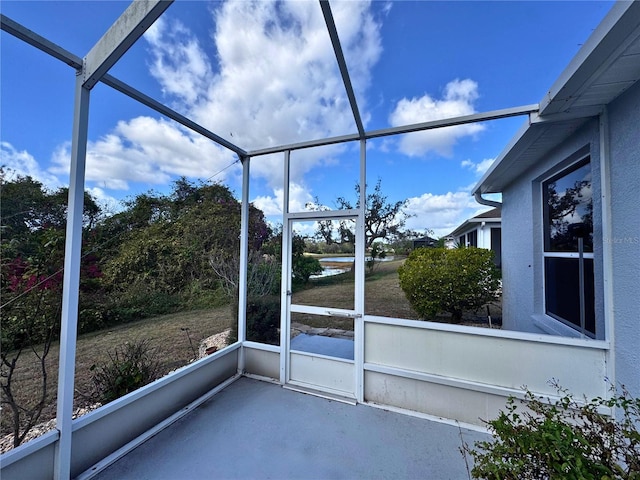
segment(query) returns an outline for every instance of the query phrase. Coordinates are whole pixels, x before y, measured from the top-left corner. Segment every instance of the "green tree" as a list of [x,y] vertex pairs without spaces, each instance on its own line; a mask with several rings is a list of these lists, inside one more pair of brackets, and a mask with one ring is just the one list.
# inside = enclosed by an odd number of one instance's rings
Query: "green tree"
[[305,239],[301,236],[294,234],[292,244],[292,273],[294,281],[305,284],[308,283],[310,276],[322,273],[322,267],[318,259],[305,255],[306,248]]
[[398,270],[400,285],[412,306],[423,318],[434,318],[438,313],[445,312],[451,313],[451,323],[460,323],[464,311],[476,310],[483,305],[497,299],[500,279],[500,274],[493,261],[493,251],[475,248],[457,249],[433,248],[421,248],[413,251],[402,266]]
[[[382,193],[381,179],[378,179],[373,191],[367,193],[366,198],[365,225],[366,248],[369,249],[376,240],[388,240],[394,237],[400,233],[406,224],[406,220],[410,217],[404,210],[407,204],[407,200],[392,202],[388,201],[388,197]],[[348,241],[353,243],[355,236],[348,223],[340,222],[339,229],[341,241]],[[338,197],[337,202],[339,209],[350,209],[354,208],[354,204],[344,197]],[[358,199],[355,203],[355,208],[360,208],[360,185],[356,184],[355,191]]]
[[[184,305],[186,297],[195,291],[207,296],[221,288],[220,280],[212,270],[211,265],[237,263],[239,248],[241,206],[228,187],[218,184],[192,183],[183,178],[175,182],[173,191],[167,196],[151,192],[141,195],[128,202],[126,210],[104,223],[104,228],[121,236],[104,266],[106,281],[118,302],[117,315],[126,320],[152,314],[166,313]],[[260,210],[250,205],[249,214],[249,249],[258,252],[271,233]]]
[[[37,423],[49,398],[49,380],[47,359],[52,341],[59,336],[59,328],[68,190],[61,188],[53,192],[46,190],[41,183],[28,176],[13,175],[0,167],[0,202],[2,222],[0,285],[2,303],[0,310],[2,321],[0,355],[0,386],[2,390],[2,428],[13,432],[13,446],[18,446]],[[85,255],[81,264],[81,314],[85,311],[82,306],[91,303],[88,299],[99,287],[100,270],[95,255]],[[26,351],[31,351],[37,362],[36,369],[40,387],[26,395],[21,390],[21,379],[16,373],[27,357]],[[90,230],[100,216],[100,209],[89,194],[85,192],[84,222],[86,231]],[[81,325],[87,316],[81,315]]]
[[375,242],[371,247],[369,255],[366,260],[365,264],[370,274],[373,272],[377,264],[386,257],[386,252],[381,242]]

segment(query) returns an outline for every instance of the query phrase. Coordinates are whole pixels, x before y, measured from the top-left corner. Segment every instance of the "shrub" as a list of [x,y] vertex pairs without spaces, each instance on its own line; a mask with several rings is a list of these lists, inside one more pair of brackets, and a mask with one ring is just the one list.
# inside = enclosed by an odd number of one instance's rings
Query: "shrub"
[[[264,296],[260,297],[253,297],[248,299],[246,309],[247,325],[246,338],[250,341],[275,345],[279,345],[279,333],[281,309],[280,306],[280,297],[276,296]],[[237,339],[237,301],[233,303],[235,321],[229,334],[228,343],[234,343]]]
[[159,376],[160,367],[148,340],[139,340],[132,343],[127,342],[109,353],[109,361],[99,365],[90,366],[94,388],[93,398],[105,404],[125,395],[155,380]]
[[[471,473],[474,478],[493,479],[563,479],[587,480],[640,479],[640,399],[634,399],[623,389],[622,393],[609,399],[597,398],[585,403],[579,403],[564,390],[558,388],[561,398],[554,402],[548,403],[536,398],[530,391],[526,393],[528,411],[518,411],[519,402],[512,397],[508,399],[506,412],[502,411],[495,420],[487,422],[494,439],[475,443],[476,451],[463,443],[461,450],[464,455],[468,454],[475,460]],[[615,407],[619,413],[619,421],[600,412],[601,407]]]
[[500,274],[493,262],[493,252],[483,249],[471,248],[465,249],[421,248],[413,251],[398,271],[401,287],[416,312],[424,318],[432,318],[441,312],[451,313],[451,322],[460,323],[464,310],[476,310],[483,305],[497,299],[498,294]]
[[[267,255],[255,250],[250,250],[247,259],[247,288],[251,295],[262,296],[273,294],[279,291],[281,262],[271,255]],[[228,256],[224,251],[216,250],[209,256],[209,263],[219,280],[222,288],[228,298],[233,298],[237,296],[240,279],[240,260],[238,252]]]
[[303,255],[294,255],[292,261],[292,274],[294,282],[303,284],[307,284],[311,275],[316,275],[322,273],[322,267],[318,259]]

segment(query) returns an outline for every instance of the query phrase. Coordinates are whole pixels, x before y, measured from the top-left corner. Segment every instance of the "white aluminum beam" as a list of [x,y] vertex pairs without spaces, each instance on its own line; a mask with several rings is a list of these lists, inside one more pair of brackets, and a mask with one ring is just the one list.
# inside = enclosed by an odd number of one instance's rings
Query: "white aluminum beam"
[[332,13],[328,0],[320,0],[320,4],[331,41],[338,64],[345,88],[350,104],[360,139],[364,138],[365,132],[358,107],[348,70]]
[[[247,151],[217,135],[110,75],[103,75],[101,81],[133,99],[174,120],[190,129],[235,152],[241,157],[249,156],[253,157],[284,152],[361,140],[361,136],[357,133],[279,146]],[[369,139],[464,124],[524,115],[530,115],[530,122],[536,123],[546,119],[538,116],[539,108],[537,104],[528,105],[427,122],[416,124],[372,131],[364,134],[365,139]],[[2,15],[2,29],[61,60],[75,68],[80,68],[80,62],[79,58],[7,18]],[[548,121],[559,121],[565,118],[547,118]],[[579,113],[598,114],[592,111]]]
[[329,145],[349,142],[354,141],[358,141],[360,138],[358,134],[350,134],[346,135],[333,137],[296,143],[292,144],[270,147],[249,151],[248,153],[251,157],[284,152]]
[[279,379],[281,384],[285,385],[289,380],[290,331],[291,269],[291,245],[289,216],[290,174],[290,151],[284,151],[283,196],[283,203],[282,207],[283,215],[281,251],[282,264],[281,275],[281,314],[280,349],[280,370]]
[[247,156],[247,152],[238,146],[217,135],[205,128],[161,103],[132,87],[108,74],[102,77],[101,82],[124,94],[137,101],[179,123],[197,133],[236,153],[241,158]]
[[354,351],[355,373],[355,394],[356,400],[360,403],[364,402],[364,322],[363,318],[365,313],[365,276],[364,265],[366,253],[366,230],[365,221],[367,204],[366,200],[367,196],[366,167],[366,140],[360,140],[360,160],[359,199],[358,218],[356,235],[355,290],[355,310],[358,315],[354,320]]
[[466,124],[511,117],[525,115],[538,111],[538,104],[521,106],[468,115],[448,118],[444,119],[409,125],[377,130],[367,133],[366,137],[368,139],[427,130]]
[[[376,130],[365,133],[365,139],[369,139],[440,128],[451,126],[473,123],[510,117],[528,115],[538,111],[538,104],[527,105],[497,110],[462,116],[448,118],[421,123],[385,129]],[[359,134],[351,134],[349,135],[339,136],[316,140],[250,151],[248,153],[251,157],[283,152],[328,145],[360,140]]]
[[[112,76],[105,74],[100,80],[101,82],[177,122],[197,133],[236,153],[240,157],[246,156],[247,152],[238,146],[217,135],[168,107]],[[2,30],[31,45],[78,70],[82,69],[82,59],[3,15],[0,15],[0,21]]]
[[137,0],[132,2],[122,15],[114,23],[88,53],[83,62],[83,80],[85,88],[91,89],[162,14],[173,2],[173,0]]
[[82,78],[79,74],[76,79],[69,189],[64,264],[60,344],[56,425],[60,435],[56,450],[54,476],[56,480],[70,479],[72,438],[72,418],[74,398],[74,380],[80,280],[80,267],[81,259],[85,170],[90,91],[82,85]]
[[[241,160],[243,168],[240,235],[238,296],[237,341],[243,344],[246,340],[247,325],[246,310],[248,291],[247,279],[248,257],[249,219],[250,213],[249,190],[250,168],[250,158],[244,156]],[[238,374],[244,373],[245,363],[244,348],[239,350],[238,367]]]
[[0,25],[2,30],[52,56],[71,66],[77,70],[82,68],[82,59],[23,26],[0,13]]

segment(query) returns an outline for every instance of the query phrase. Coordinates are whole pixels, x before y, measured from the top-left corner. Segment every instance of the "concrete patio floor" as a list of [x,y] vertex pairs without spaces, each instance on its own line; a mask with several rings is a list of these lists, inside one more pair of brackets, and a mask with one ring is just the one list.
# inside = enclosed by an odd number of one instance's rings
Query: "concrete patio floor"
[[289,390],[278,385],[247,378],[241,378],[192,412],[150,439],[94,477],[101,480],[124,479],[276,479],[468,479],[467,469],[459,451],[461,432],[467,443],[489,438],[486,434],[412,416],[387,411],[365,405],[351,405]]

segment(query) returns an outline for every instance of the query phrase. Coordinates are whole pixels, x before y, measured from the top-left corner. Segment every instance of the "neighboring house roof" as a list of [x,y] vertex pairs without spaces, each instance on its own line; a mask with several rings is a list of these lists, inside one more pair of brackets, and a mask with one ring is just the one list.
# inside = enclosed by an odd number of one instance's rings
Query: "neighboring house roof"
[[471,226],[474,226],[479,223],[486,222],[501,222],[501,208],[497,207],[482,213],[471,218],[467,220],[463,223],[447,236],[456,237],[469,230]]
[[413,245],[419,244],[434,245],[436,244],[438,240],[430,237],[429,236],[425,236],[423,237],[417,238],[413,240]]
[[616,3],[541,101],[538,114],[530,114],[529,119],[486,173],[474,189],[474,193],[494,193],[503,191],[506,186],[532,166],[538,159],[567,138],[589,119],[599,115],[608,104],[640,79],[640,1]]

